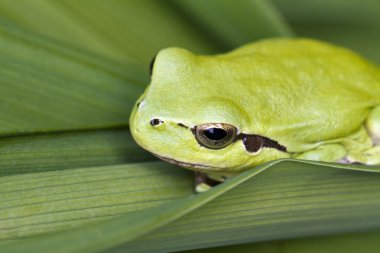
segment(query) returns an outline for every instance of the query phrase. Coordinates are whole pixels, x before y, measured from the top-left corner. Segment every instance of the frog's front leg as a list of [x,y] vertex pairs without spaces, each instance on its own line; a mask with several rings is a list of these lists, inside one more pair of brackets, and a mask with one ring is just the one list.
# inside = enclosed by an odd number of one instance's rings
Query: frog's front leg
[[380,164],[380,145],[378,145],[366,150],[363,154],[363,155],[365,158],[365,164],[370,165],[376,165]]
[[341,159],[344,159],[347,154],[346,150],[342,145],[338,144],[328,144],[317,147],[316,149],[304,152],[295,156],[294,157],[294,158],[299,159],[330,162],[337,162],[344,161]]
[[200,171],[195,171],[195,178],[194,182],[195,184],[194,188],[196,193],[199,193],[208,191],[211,187],[216,185],[220,183],[220,182],[217,181],[212,179],[205,173],[199,172]]
[[365,126],[366,130],[363,128],[350,138],[346,139],[345,142],[346,147],[348,147],[348,155],[343,159],[349,163],[353,163],[355,162],[364,164],[369,165],[373,165],[380,164],[380,106],[376,106],[378,107],[373,108],[368,117]]
[[368,133],[372,140],[372,145],[371,147],[366,149],[359,153],[351,155],[350,159],[359,161],[362,163],[369,165],[373,165],[380,164],[380,106],[376,106],[370,113],[366,122],[366,126]]

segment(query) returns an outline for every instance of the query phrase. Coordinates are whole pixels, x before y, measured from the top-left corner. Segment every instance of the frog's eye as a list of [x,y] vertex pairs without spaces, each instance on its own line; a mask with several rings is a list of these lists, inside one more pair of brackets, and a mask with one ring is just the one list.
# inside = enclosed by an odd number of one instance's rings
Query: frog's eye
[[237,129],[233,126],[228,124],[220,123],[207,123],[205,124],[199,125],[194,128],[195,137],[199,144],[208,148],[213,149],[220,149],[225,147],[235,141],[237,133]]

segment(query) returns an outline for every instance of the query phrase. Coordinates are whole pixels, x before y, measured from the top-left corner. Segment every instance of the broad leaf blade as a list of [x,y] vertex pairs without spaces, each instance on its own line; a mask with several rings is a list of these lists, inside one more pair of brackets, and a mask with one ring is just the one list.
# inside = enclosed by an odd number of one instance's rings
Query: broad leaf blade
[[379,13],[380,9],[380,2],[371,0],[355,1],[324,0],[316,1],[307,1],[289,0],[285,1],[279,0],[274,0],[275,4],[298,35],[321,39],[339,44],[353,49],[361,53],[370,59],[380,64],[380,48],[379,44],[380,38],[380,17]]
[[41,134],[7,137],[0,138],[0,176],[55,170],[69,169],[85,167],[110,165],[127,163],[142,162],[156,159],[141,148],[134,142],[128,129],[126,128],[119,129],[67,132],[48,134]]
[[198,23],[199,27],[203,29],[213,36],[218,43],[229,49],[232,49],[255,40],[268,37],[291,36],[292,32],[290,28],[275,7],[269,1],[255,0],[257,1],[243,0],[236,1],[224,0],[211,0],[207,1],[197,0],[179,0],[172,3],[179,6],[181,10],[188,14],[192,21]]
[[[238,186],[198,209],[165,227],[113,251],[122,252],[128,249],[132,252],[169,252],[195,248],[200,248],[269,240],[302,237],[315,235],[367,230],[371,229],[380,228],[380,199],[380,168],[340,167],[315,163],[292,161],[285,161],[276,165],[268,167],[261,173],[251,178],[257,171],[251,171],[244,174],[234,180],[240,180]],[[368,169],[377,173],[367,173],[355,171],[348,171],[341,168],[352,169]]]
[[365,232],[352,234],[336,235],[330,235],[318,237],[294,239],[290,240],[285,240],[266,242],[221,247],[204,249],[199,250],[185,251],[182,253],[232,253],[236,252],[243,253],[249,253],[253,252],[258,253],[318,253],[322,252],[325,253],[355,253],[359,252],[372,253],[377,253],[379,250],[380,231],[372,231],[370,232]]
[[59,131],[73,129],[83,129],[127,125],[130,112],[135,100],[143,90],[145,85],[138,70],[127,67],[121,67],[117,63],[79,51],[69,49],[51,41],[28,34],[11,25],[0,24],[0,135],[5,135],[46,131]]
[[[60,245],[61,252],[89,252],[108,248],[124,242],[128,243],[113,250],[117,252],[151,252],[162,252],[266,240],[347,231],[355,231],[380,227],[380,215],[377,211],[380,206],[380,184],[378,184],[380,174],[368,172],[380,172],[379,168],[333,165],[296,161],[275,161],[242,174],[217,187],[206,193],[174,200],[152,209],[148,209],[89,227],[85,227],[74,231],[62,232],[3,244],[2,249],[8,252],[21,252],[27,249],[31,252],[39,252],[43,249]],[[170,224],[150,234],[135,240],[139,236],[143,235],[168,223]],[[51,242],[48,246],[47,241]]]
[[193,191],[192,186],[192,178],[189,172],[161,162],[143,163],[124,165],[75,169],[67,171],[57,171],[0,177],[0,240],[7,240],[81,226],[82,225],[137,211],[165,203],[171,204],[170,200],[190,195]]
[[63,1],[45,0],[33,1],[22,0],[18,1],[1,1],[0,6],[0,15],[17,24],[32,31],[45,35],[84,49],[96,52],[104,56],[113,58],[123,62],[130,59],[136,62],[145,70],[153,57],[160,49],[171,46],[180,46],[199,53],[211,53],[219,50],[212,41],[187,20],[166,1],[151,0],[137,1],[129,0],[125,1],[113,0],[104,1],[100,0],[87,1],[83,0],[67,0]]

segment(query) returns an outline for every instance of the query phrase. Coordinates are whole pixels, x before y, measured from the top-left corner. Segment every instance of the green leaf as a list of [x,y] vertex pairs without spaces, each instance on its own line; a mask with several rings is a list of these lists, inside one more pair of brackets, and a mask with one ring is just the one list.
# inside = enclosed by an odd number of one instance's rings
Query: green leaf
[[48,40],[28,34],[13,26],[0,23],[0,121],[0,135],[5,135],[36,132],[55,131],[74,129],[84,129],[127,125],[131,109],[136,99],[144,89],[143,78],[139,71],[131,67],[123,67],[114,62],[79,51],[70,49]]
[[137,211],[165,203],[177,198],[187,196],[193,192],[191,175],[188,171],[161,162],[143,163],[113,166],[73,169],[66,171],[57,171],[0,177],[0,193],[1,197],[0,208],[0,240],[7,240],[75,227],[127,213],[136,214]]
[[[42,236],[2,243],[1,249],[5,252],[42,252],[50,247],[57,249],[61,252],[88,252],[104,250],[119,244],[125,243],[111,252],[165,252],[249,242],[305,236],[380,228],[380,215],[378,211],[380,207],[380,191],[379,176],[380,168],[376,167],[334,165],[330,164],[292,160],[283,160],[269,163],[246,172],[220,185],[205,193],[181,198],[155,207],[129,213],[118,218],[77,229],[49,234]],[[12,239],[19,232],[34,231],[38,227],[28,226],[31,222],[26,218],[24,226],[14,228]],[[174,173],[182,172],[162,163],[152,163],[149,170],[154,171],[161,164]],[[28,181],[33,179],[24,175],[21,192],[25,194],[31,194],[26,186]],[[81,210],[88,206],[94,205],[94,201],[73,202],[73,205],[81,205]],[[38,217],[42,221],[50,218],[52,222],[60,216],[48,211],[45,218]],[[13,210],[14,216],[6,221],[10,224],[18,222],[17,212]],[[72,173],[65,176],[68,181],[81,177]],[[76,209],[68,205],[67,215],[74,215]],[[184,186],[180,183],[170,188],[174,192],[178,192],[175,188]],[[189,193],[190,184],[189,180],[183,192]],[[133,198],[138,202],[143,195]],[[31,209],[23,209],[30,215]],[[42,179],[34,179],[36,184]],[[21,186],[15,185],[12,191]],[[139,165],[130,166],[137,169]],[[45,204],[49,204],[45,196]],[[134,179],[135,185],[139,181]],[[86,186],[82,190],[86,191]]]
[[[123,252],[127,249],[133,252],[169,252],[190,249],[278,239],[293,238],[316,235],[368,230],[380,227],[380,200],[379,167],[346,167],[338,165],[321,164],[313,162],[293,161],[284,161],[280,162],[276,161],[244,173],[225,186],[221,185],[219,191],[224,191],[223,187],[236,187],[191,213],[172,223],[147,235],[116,249],[111,252]],[[364,173],[365,170],[377,173]],[[257,174],[260,170],[264,173]]]
[[371,0],[353,1],[329,0],[308,1],[290,0],[285,1],[279,0],[273,0],[279,9],[298,35],[321,39],[342,45],[353,49],[361,53],[366,57],[380,64],[380,49],[379,45],[380,37],[380,17],[379,13],[380,7],[380,2]]
[[225,48],[232,49],[246,43],[259,39],[268,37],[289,36],[293,34],[290,28],[284,20],[281,15],[269,1],[259,0],[254,1],[248,0],[240,0],[232,2],[229,0],[210,0],[206,1],[198,0],[177,0],[179,1],[171,1],[181,7],[182,11],[188,14],[192,21],[198,23],[198,26],[213,36],[218,43],[224,45]]
[[199,53],[214,53],[221,50],[217,45],[194,26],[166,1],[150,0],[139,1],[99,0],[66,0],[62,1],[46,0],[33,1],[25,0],[17,1],[0,1],[0,15],[17,24],[34,32],[54,38],[72,45],[98,53],[104,56],[124,62],[128,60],[135,62],[145,70],[153,57],[160,49],[171,46],[183,47]]
[[352,234],[336,235],[332,235],[317,237],[286,240],[266,242],[257,243],[223,247],[203,249],[199,250],[185,251],[182,253],[232,253],[236,252],[243,253],[249,253],[253,252],[258,253],[318,253],[322,252],[325,253],[355,253],[359,252],[372,253],[377,253],[379,248],[380,231],[375,231],[373,232],[365,232]]
[[140,162],[156,159],[151,155],[142,149],[133,141],[129,131],[126,127],[120,129],[100,130],[90,131],[66,132],[51,134],[28,135],[0,138],[0,176],[25,173],[37,172],[95,166]]

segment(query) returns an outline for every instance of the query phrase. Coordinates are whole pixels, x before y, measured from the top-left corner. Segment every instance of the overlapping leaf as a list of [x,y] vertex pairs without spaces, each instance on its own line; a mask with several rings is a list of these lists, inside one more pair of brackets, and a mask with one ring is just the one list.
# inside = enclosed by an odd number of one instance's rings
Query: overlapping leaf
[[378,242],[380,238],[380,232],[376,231],[372,232],[366,232],[338,235],[329,235],[310,238],[305,238],[268,242],[245,244],[234,246],[203,249],[199,250],[185,251],[182,253],[229,253],[234,252],[245,253],[249,253],[253,252],[258,253],[302,253],[306,252],[311,253],[318,253],[322,252],[327,253],[355,253],[359,252],[372,253],[378,253]]
[[170,200],[192,194],[192,178],[188,172],[163,163],[155,162],[113,166],[53,171],[49,172],[6,176],[0,178],[0,193],[1,197],[0,208],[0,240],[7,240],[75,227],[96,221],[166,203]]
[[[377,210],[380,206],[380,187],[378,183],[380,175],[380,168],[376,167],[333,166],[326,164],[286,160],[281,162],[274,162],[258,167],[230,180],[206,193],[181,198],[159,206],[125,214],[121,217],[68,232],[63,232],[1,244],[5,252],[22,252],[27,249],[31,252],[40,252],[51,247],[59,246],[56,252],[88,252],[104,250],[119,244],[125,243],[110,252],[163,252],[265,240],[289,238],[302,236],[380,228],[380,215]],[[84,179],[72,173],[63,175],[67,181]],[[157,166],[135,165],[128,169],[141,167],[142,171],[155,169]],[[32,223],[29,228],[16,228],[19,232],[33,231]],[[137,203],[145,198],[143,194],[134,198]],[[172,192],[177,192],[175,188],[184,186],[182,184],[172,185]],[[83,205],[92,207],[96,203],[84,201]],[[24,183],[21,192],[29,194]],[[71,187],[66,190],[75,192],[75,188]],[[32,209],[24,208],[25,212],[30,213]],[[23,176],[26,181],[35,179]],[[174,169],[171,165],[167,167],[167,171]],[[45,217],[54,216],[55,211]],[[75,210],[68,210],[75,216]],[[42,226],[49,227],[49,224],[42,223]],[[188,184],[183,190],[190,189]],[[156,229],[170,223],[157,231]],[[17,220],[17,216],[9,218]],[[63,219],[59,215],[56,219]],[[22,176],[14,176],[15,179]],[[168,187],[168,183],[163,183]]]

